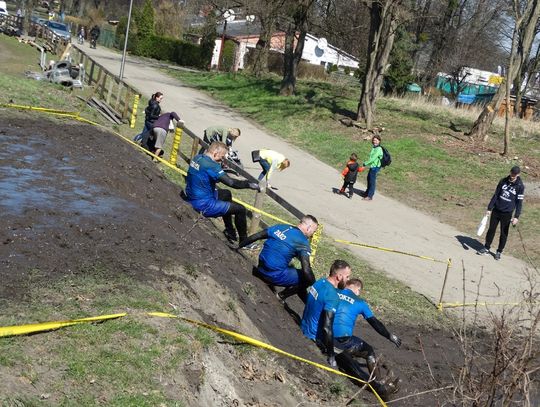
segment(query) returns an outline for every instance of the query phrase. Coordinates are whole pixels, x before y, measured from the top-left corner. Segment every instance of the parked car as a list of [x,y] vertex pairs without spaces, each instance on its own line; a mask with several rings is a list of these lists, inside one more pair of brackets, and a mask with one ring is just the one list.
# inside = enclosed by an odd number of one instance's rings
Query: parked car
[[55,34],[64,39],[67,41],[71,41],[71,35],[68,27],[66,24],[54,21],[48,21],[47,23],[47,27]]
[[0,1],[0,15],[8,16],[9,14],[7,10],[7,5],[5,1]]
[[32,15],[31,18],[31,22],[38,24],[42,26],[47,26],[48,20],[49,19],[42,18],[38,16],[34,15]]

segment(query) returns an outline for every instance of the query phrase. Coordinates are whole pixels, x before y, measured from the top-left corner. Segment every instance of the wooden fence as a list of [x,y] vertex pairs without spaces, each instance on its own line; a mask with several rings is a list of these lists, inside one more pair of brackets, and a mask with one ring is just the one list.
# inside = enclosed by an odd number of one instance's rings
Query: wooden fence
[[[268,188],[265,191],[256,193],[253,205],[257,209],[262,210],[264,202],[264,197],[267,196],[292,215],[299,220],[304,216],[304,213],[298,209],[274,191]],[[191,160],[199,151],[202,147],[207,148],[208,144],[190,130],[184,127],[183,133],[190,137],[192,139],[191,148],[188,155],[181,151],[178,151],[178,156],[182,158],[188,165]],[[258,183],[258,180],[242,168],[232,161],[226,160],[226,165],[236,171],[237,173],[251,182]],[[255,212],[251,212],[252,221],[250,225],[249,234],[255,233],[260,223],[263,223],[260,214]]]
[[[95,61],[80,49],[72,46],[71,53],[72,62],[83,64],[85,69],[85,83],[96,86],[95,93],[98,96],[117,111],[122,114],[122,118],[127,118],[132,114],[134,96],[140,94],[137,90],[119,79],[116,75],[112,73]],[[253,206],[261,211],[265,200],[263,198],[267,196],[297,219],[301,219],[305,214],[295,207],[271,189],[266,189],[265,191],[256,193]],[[184,127],[183,134],[187,135],[192,141],[188,154],[178,150],[178,156],[188,164],[191,160],[199,151],[203,147],[207,148],[208,146],[202,139],[189,129]],[[233,169],[239,174],[251,182],[259,182],[256,178],[231,161],[227,160],[227,165]],[[250,233],[254,233],[262,222],[260,214],[253,212],[251,213],[252,221],[250,227]]]
[[84,81],[87,85],[95,87],[95,95],[112,107],[124,119],[128,119],[131,115],[133,111],[133,103],[135,95],[141,95],[138,91],[123,81],[117,76],[95,61],[83,51],[77,47],[71,46],[70,54],[73,63],[81,64],[84,66],[85,76]]

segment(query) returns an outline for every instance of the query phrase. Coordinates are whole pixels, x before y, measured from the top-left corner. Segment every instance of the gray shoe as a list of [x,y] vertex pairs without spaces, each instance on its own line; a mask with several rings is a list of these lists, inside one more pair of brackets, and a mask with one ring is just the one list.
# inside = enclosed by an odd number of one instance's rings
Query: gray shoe
[[494,257],[496,259],[494,260],[499,260],[501,259],[501,255],[502,253],[498,251],[497,251]]
[[249,244],[241,248],[241,249],[245,250],[254,251],[252,250],[256,250],[260,247],[259,246],[256,242]]
[[489,253],[489,249],[485,247],[484,247],[477,251],[478,256],[479,255],[485,255]]

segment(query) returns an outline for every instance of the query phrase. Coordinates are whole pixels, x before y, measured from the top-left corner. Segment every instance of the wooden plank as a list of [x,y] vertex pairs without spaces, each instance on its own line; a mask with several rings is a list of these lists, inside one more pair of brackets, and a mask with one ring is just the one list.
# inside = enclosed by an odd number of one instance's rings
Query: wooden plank
[[106,74],[104,74],[100,86],[100,92],[99,92],[101,99],[104,99],[105,86],[108,79],[108,75]]
[[90,68],[88,84],[91,85],[92,85],[93,78],[95,66],[97,64],[92,60],[90,58],[91,64]]
[[118,90],[116,95],[115,110],[119,110],[121,99],[122,92],[124,88],[122,85],[123,85],[123,82],[119,82],[121,83],[118,83]]
[[113,92],[114,82],[114,80],[110,79],[109,78],[108,85],[109,85],[107,90],[106,101],[109,106],[111,102],[111,96]]
[[105,103],[94,96],[91,99],[99,108],[101,110],[108,115],[111,119],[113,121],[118,124],[122,124],[121,118],[107,105]]

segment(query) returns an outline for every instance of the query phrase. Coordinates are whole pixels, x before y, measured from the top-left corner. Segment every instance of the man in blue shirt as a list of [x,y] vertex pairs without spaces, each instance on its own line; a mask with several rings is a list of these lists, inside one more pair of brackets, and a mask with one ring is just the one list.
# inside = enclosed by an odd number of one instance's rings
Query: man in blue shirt
[[[277,224],[261,231],[240,242],[239,249],[261,239],[266,239],[259,257],[259,263],[257,269],[260,278],[272,286],[287,287],[277,295],[282,302],[289,297],[297,293],[304,303],[306,299],[306,289],[316,281],[311,268],[310,261],[311,247],[308,239],[317,230],[318,222],[316,218],[310,215],[305,215],[296,227],[288,224]],[[301,270],[289,265],[294,257],[299,258],[301,265]]]
[[308,289],[307,301],[305,306],[301,323],[301,328],[304,335],[318,344],[328,356],[328,363],[333,367],[337,366],[334,352],[333,335],[333,329],[334,317],[339,304],[339,299],[336,288],[344,288],[351,274],[351,270],[350,266],[346,261],[340,260],[335,260],[330,269],[329,277],[320,279]]
[[339,304],[334,320],[333,326],[334,334],[334,346],[348,353],[352,356],[360,357],[366,360],[369,371],[375,380],[381,380],[380,373],[378,372],[375,353],[371,345],[364,341],[360,338],[353,335],[353,332],[357,317],[360,315],[381,335],[388,339],[398,347],[401,345],[401,339],[387,330],[383,323],[378,320],[373,314],[369,306],[363,299],[359,298],[363,285],[361,280],[356,278],[348,280],[343,290],[338,290]]
[[[247,236],[247,230],[246,211],[245,207],[232,201],[232,195],[229,190],[216,188],[216,183],[221,182],[230,187],[237,189],[249,189],[259,190],[258,184],[243,180],[232,179],[223,171],[221,164],[228,150],[226,145],[220,142],[215,142],[210,145],[206,153],[197,155],[191,160],[186,181],[186,193],[187,199],[194,209],[206,217],[223,217],[225,228],[224,234],[231,243],[237,240],[236,229],[241,240],[245,240]],[[236,231],[233,225],[233,214]]]

